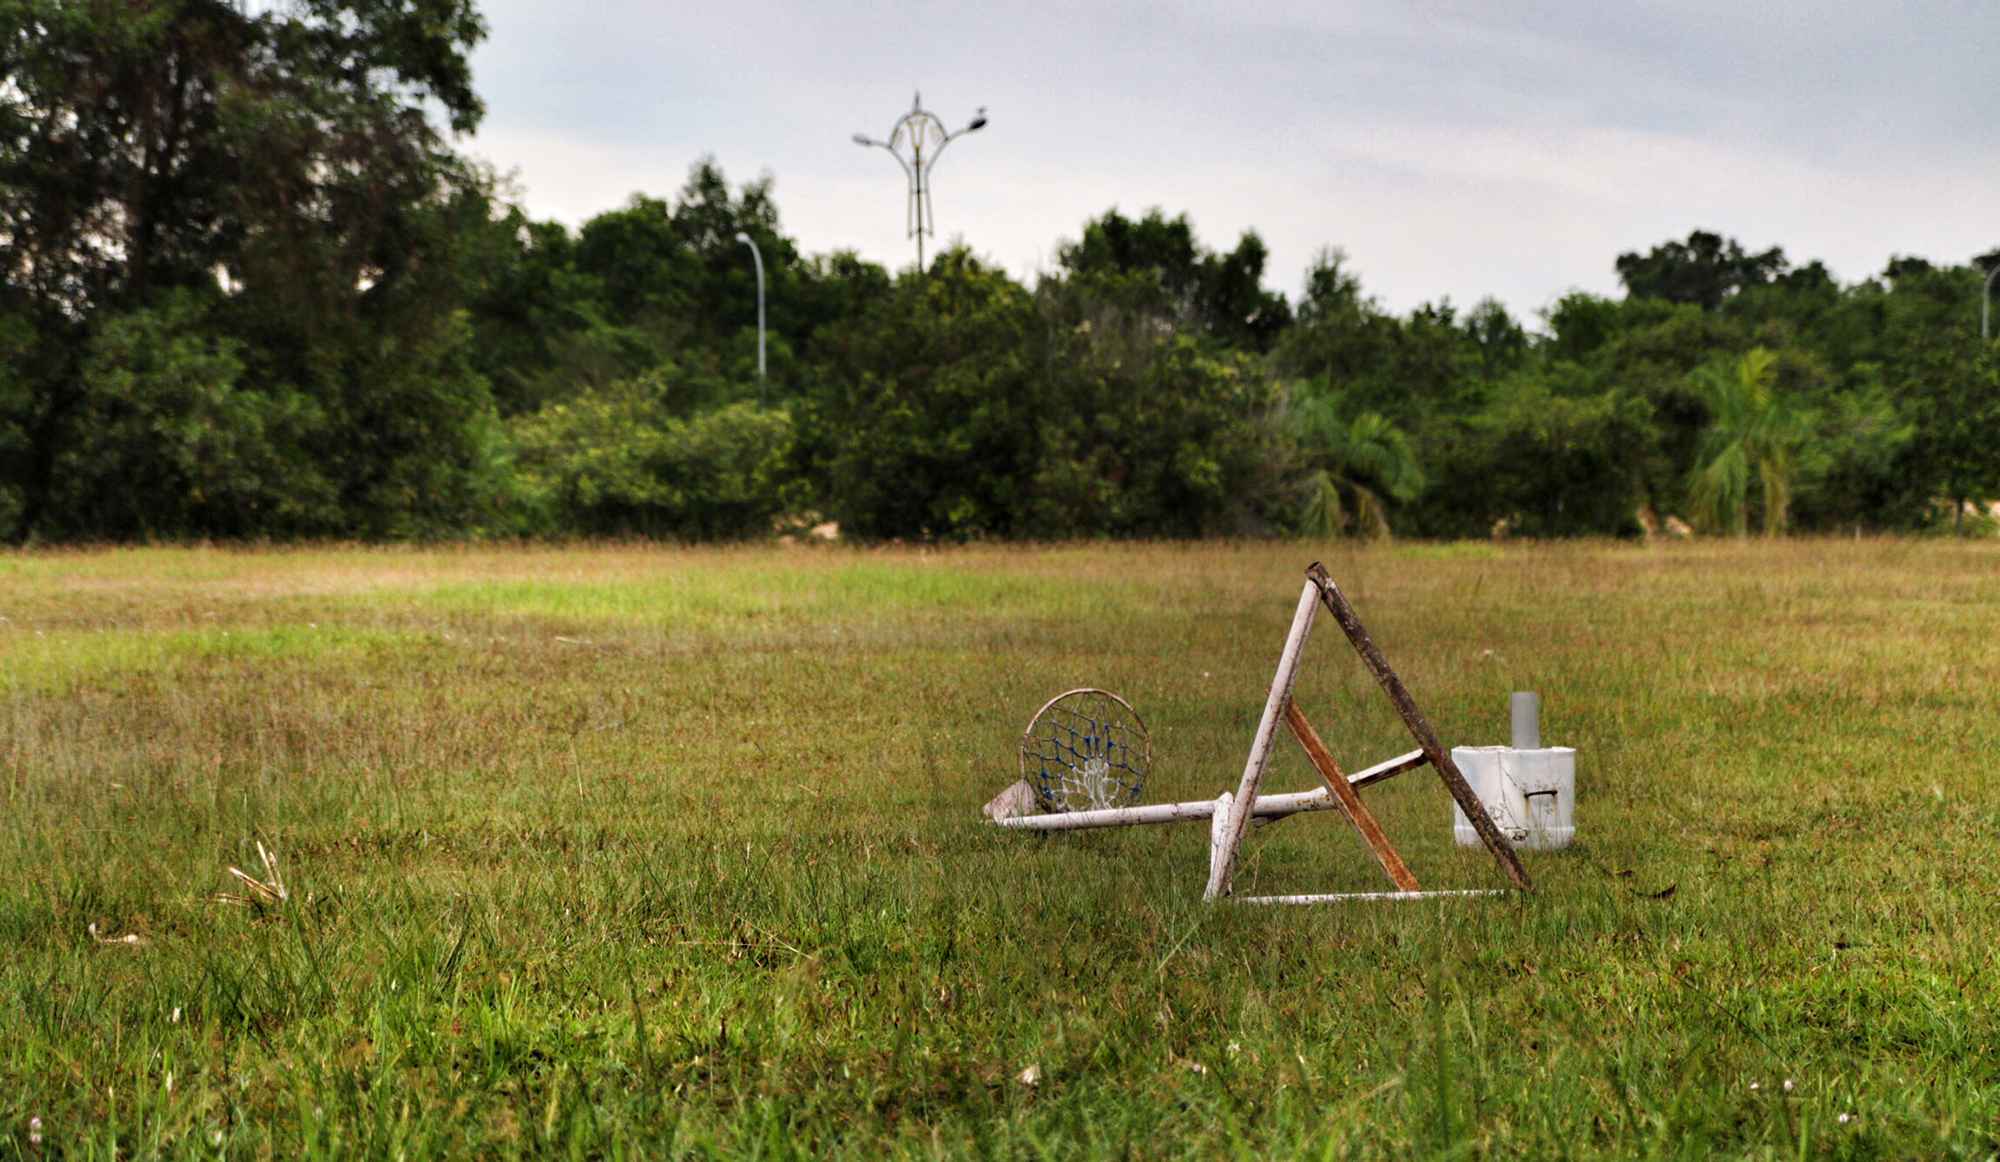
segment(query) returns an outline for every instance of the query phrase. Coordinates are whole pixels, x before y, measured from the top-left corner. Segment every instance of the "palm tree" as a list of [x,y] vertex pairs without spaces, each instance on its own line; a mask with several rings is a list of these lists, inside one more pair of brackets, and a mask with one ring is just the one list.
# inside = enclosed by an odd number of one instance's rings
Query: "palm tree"
[[1406,436],[1391,422],[1376,412],[1361,412],[1349,420],[1342,420],[1334,403],[1318,395],[1295,395],[1288,410],[1292,428],[1312,469],[1304,484],[1305,500],[1301,517],[1302,532],[1310,536],[1332,536],[1353,521],[1365,536],[1387,536],[1390,532],[1383,496],[1408,501],[1420,493],[1426,481],[1410,450]]
[[1711,528],[1724,529],[1738,538],[1746,535],[1752,477],[1761,488],[1763,533],[1775,537],[1786,525],[1796,453],[1808,434],[1805,420],[1775,388],[1775,353],[1760,346],[1745,353],[1731,368],[1712,366],[1697,372],[1692,383],[1713,417],[1701,440],[1690,488],[1696,517]]

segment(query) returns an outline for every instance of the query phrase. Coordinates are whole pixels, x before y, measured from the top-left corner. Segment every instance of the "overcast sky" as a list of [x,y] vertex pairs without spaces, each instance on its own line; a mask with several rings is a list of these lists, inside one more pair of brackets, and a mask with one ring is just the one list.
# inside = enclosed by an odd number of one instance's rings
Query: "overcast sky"
[[850,142],[857,130],[882,138],[920,88],[926,105],[955,127],[986,105],[991,125],[953,144],[937,168],[934,200],[941,240],[954,236],[1024,278],[1053,265],[1056,244],[1104,209],[1187,211],[1202,241],[1221,250],[1253,226],[1271,247],[1266,283],[1296,299],[1306,265],[1321,246],[1344,247],[1368,290],[1396,311],[1444,297],[1465,306],[1490,293],[1529,317],[1572,288],[1615,294],[1614,256],[1704,227],[1827,263],[1844,282],[1877,273],[1893,253],[1957,262],[2000,244],[1999,6],[1989,0],[1734,2],[1288,3],[944,2],[833,3],[485,0],[492,35],[474,57],[489,114],[471,150],[514,173],[531,212],[576,223],[631,196],[676,192],[695,158],[713,153],[734,182],[771,172],[784,227],[810,252],[848,248],[895,268],[913,259],[903,232],[903,176],[889,157]]

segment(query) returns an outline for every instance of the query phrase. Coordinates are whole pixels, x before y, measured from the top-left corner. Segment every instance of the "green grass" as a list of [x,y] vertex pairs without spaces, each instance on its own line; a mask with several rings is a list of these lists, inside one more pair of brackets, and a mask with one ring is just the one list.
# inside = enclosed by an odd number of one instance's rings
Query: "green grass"
[[[2000,1146],[1999,789],[1991,773],[2000,721],[2000,552],[1980,544],[1881,540],[1767,544],[1327,547],[1319,550],[1449,744],[1504,742],[1508,690],[1542,692],[1545,739],[1579,748],[1579,846],[1524,856],[1541,889],[1534,897],[1267,910],[1203,905],[1205,826],[1034,836],[987,829],[976,809],[1013,778],[1017,734],[1042,698],[1078,683],[1119,690],[1147,717],[1156,747],[1149,802],[1233,790],[1311,547],[1298,545],[855,551],[643,548],[41,552],[0,558],[0,1156],[1440,1157],[1991,1157]],[[1337,818],[1315,813],[1252,834],[1237,884],[1243,893],[1376,890],[1382,877]],[[1342,762],[1357,766],[1409,748],[1390,711],[1330,624],[1309,650],[1300,697]],[[1426,887],[1496,886],[1490,861],[1450,846],[1448,800],[1425,771],[1366,792]],[[277,851],[295,900],[266,914],[212,902],[260,839]],[[1266,789],[1313,785],[1288,743]],[[147,944],[98,944],[89,925]]]

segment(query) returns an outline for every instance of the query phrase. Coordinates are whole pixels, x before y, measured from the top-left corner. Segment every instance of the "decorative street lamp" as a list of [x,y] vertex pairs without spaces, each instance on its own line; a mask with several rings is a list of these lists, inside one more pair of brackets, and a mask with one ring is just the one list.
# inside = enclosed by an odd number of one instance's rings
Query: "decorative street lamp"
[[752,238],[746,232],[738,232],[734,239],[749,246],[752,250],[756,271],[758,302],[758,366],[759,382],[758,405],[760,410],[765,407],[766,381],[766,317],[764,272],[761,260],[761,252]]
[[887,141],[876,140],[859,133],[852,136],[856,144],[885,148],[905,170],[909,183],[906,223],[907,235],[916,239],[918,270],[923,270],[923,239],[926,234],[934,235],[934,212],[931,207],[929,175],[943,149],[955,138],[984,127],[987,119],[984,106],[979,108],[970,122],[960,130],[948,133],[939,118],[921,106],[921,97],[919,92],[913,100],[912,110],[897,121]]

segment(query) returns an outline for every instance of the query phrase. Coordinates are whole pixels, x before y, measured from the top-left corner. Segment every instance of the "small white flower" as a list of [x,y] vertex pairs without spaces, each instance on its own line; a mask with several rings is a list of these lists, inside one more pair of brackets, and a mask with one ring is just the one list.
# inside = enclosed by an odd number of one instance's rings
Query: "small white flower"
[[1783,1089],[1789,1093],[1794,1089],[1794,1083],[1792,1079],[1785,1079],[1783,1083]]
[[1019,1083],[1029,1086],[1036,1086],[1040,1078],[1040,1068],[1038,1063],[1031,1063],[1022,1070],[1018,1076]]
[[1207,1071],[1206,1067],[1197,1062],[1189,1061],[1188,1068],[1191,1073],[1198,1074],[1205,1074]]
[[1228,1054],[1233,1057],[1240,1053],[1241,1047],[1238,1041],[1233,1040],[1228,1043],[1227,1050]]
[[42,1141],[41,1129],[42,1122],[39,1116],[31,1116],[29,1124],[29,1144],[38,1146]]
[[1846,1124],[1851,1120],[1851,1116],[1848,1112],[1843,1112],[1838,1115],[1837,1120],[1841,1124]]
[[1760,1083],[1756,1081],[1752,1081],[1749,1085],[1749,1089],[1754,1092],[1759,1090],[1761,1088]]

